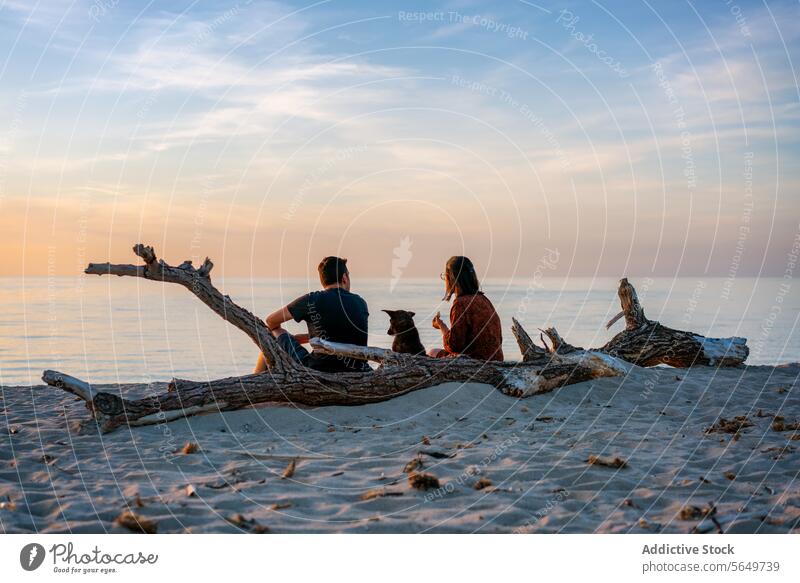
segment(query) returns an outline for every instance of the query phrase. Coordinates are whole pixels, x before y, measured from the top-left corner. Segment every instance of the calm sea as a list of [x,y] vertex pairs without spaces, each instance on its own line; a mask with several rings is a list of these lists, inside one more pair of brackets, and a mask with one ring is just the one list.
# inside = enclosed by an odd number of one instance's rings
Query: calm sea
[[[0,385],[38,384],[43,369],[56,369],[93,382],[161,381],[175,377],[201,380],[250,373],[256,357],[256,348],[242,332],[220,319],[183,288],[141,280],[111,277],[85,277],[77,278],[0,278]],[[800,361],[800,336],[796,333],[800,311],[800,296],[790,283],[778,278],[738,278],[734,281],[717,278],[632,278],[648,316],[670,326],[713,336],[747,336],[751,350],[749,364],[771,364]],[[519,353],[509,329],[512,317],[517,317],[531,333],[551,324],[573,345],[600,346],[623,327],[620,321],[608,332],[603,324],[619,310],[615,278],[568,278],[544,278],[534,282],[485,281],[484,290],[496,306],[503,321],[506,359],[516,359]],[[368,301],[370,308],[370,344],[388,348],[392,341],[385,333],[389,321],[381,308],[414,310],[425,346],[438,345],[438,332],[430,327],[431,317],[439,310],[448,315],[449,306],[441,302],[442,282],[407,278],[394,283],[386,279],[356,280],[353,290]],[[308,290],[311,282],[304,280],[226,279],[214,283],[237,302],[262,316]],[[294,323],[290,328],[297,332],[305,330]]]

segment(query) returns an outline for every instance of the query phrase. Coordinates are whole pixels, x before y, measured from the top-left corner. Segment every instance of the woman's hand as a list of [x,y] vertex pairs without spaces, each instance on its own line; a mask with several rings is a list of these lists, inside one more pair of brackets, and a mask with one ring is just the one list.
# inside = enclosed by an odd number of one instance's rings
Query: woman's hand
[[438,329],[443,333],[448,332],[448,327],[441,318],[440,312],[437,312],[432,321],[433,328]]

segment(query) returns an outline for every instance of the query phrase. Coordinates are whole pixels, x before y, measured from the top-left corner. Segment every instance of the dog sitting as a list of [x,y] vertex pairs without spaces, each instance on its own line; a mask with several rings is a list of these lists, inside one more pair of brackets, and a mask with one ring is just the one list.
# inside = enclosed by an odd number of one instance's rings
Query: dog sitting
[[390,316],[390,324],[387,334],[394,336],[392,350],[399,353],[403,353],[415,355],[426,355],[425,349],[420,340],[419,333],[414,323],[413,318],[416,313],[403,310],[382,310]]

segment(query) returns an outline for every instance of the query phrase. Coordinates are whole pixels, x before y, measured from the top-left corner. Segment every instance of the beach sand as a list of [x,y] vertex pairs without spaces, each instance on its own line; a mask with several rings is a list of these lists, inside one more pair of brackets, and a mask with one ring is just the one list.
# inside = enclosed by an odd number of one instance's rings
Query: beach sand
[[[77,423],[89,415],[81,403],[67,393],[48,387],[9,387],[2,390],[0,425],[0,532],[128,532],[114,521],[126,509],[155,522],[159,533],[204,532],[494,532],[718,532],[797,532],[800,527],[800,430],[774,430],[774,415],[784,416],[784,425],[800,421],[800,364],[778,367],[747,367],[736,369],[636,369],[626,377],[568,386],[549,394],[517,401],[481,384],[447,384],[370,406],[300,409],[283,405],[208,415],[157,426],[118,430],[106,435],[76,432]],[[426,491],[411,487],[407,470],[435,476],[440,484]],[[730,420],[740,416],[748,418],[738,432],[707,432],[721,417]],[[199,445],[197,453],[179,453],[187,441]],[[612,466],[587,463],[591,456],[599,456]],[[132,396],[143,389],[127,387],[124,394]]]

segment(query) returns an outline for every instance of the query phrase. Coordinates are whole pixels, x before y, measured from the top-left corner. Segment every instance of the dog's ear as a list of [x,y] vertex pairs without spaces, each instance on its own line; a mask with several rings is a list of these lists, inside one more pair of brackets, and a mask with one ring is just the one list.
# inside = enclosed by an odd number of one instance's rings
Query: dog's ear
[[415,313],[413,312],[407,312],[407,313],[410,318],[414,318],[415,317]]
[[394,317],[397,311],[384,309],[380,311],[382,311],[386,313],[391,317]]

